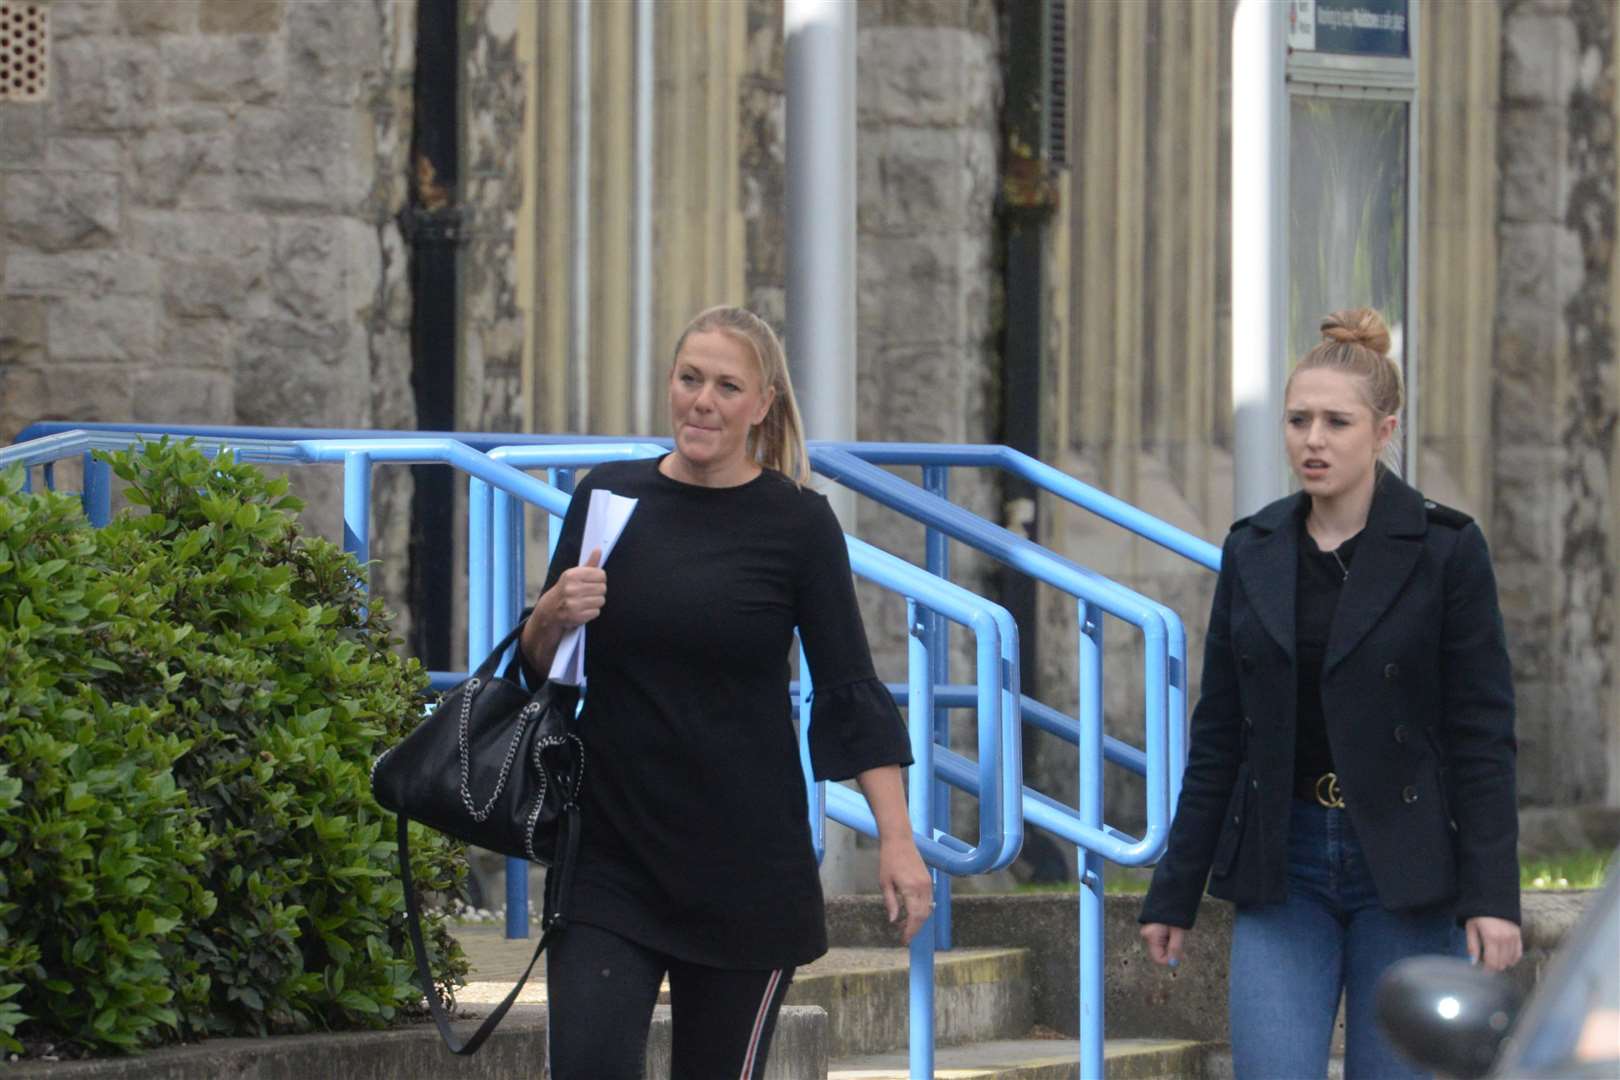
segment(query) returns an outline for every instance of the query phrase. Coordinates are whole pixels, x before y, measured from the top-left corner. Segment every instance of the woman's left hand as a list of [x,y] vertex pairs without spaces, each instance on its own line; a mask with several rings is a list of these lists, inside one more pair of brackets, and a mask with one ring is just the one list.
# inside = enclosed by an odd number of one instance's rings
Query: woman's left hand
[[933,908],[933,884],[931,875],[920,856],[908,828],[903,834],[881,840],[879,859],[879,882],[890,922],[894,923],[900,920],[903,908],[905,921],[902,937],[904,943],[909,943],[931,916]]
[[1503,971],[1515,964],[1522,956],[1522,939],[1520,927],[1511,921],[1489,916],[1476,916],[1465,921],[1469,959],[1492,971]]

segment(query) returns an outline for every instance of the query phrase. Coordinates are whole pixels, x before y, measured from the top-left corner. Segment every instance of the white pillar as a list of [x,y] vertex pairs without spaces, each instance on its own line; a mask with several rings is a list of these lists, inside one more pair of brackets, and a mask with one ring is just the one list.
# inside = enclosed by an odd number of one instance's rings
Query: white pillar
[[571,241],[570,351],[568,371],[571,382],[569,428],[582,434],[590,431],[590,247],[592,139],[592,85],[591,8],[589,0],[575,0],[573,7],[573,72],[572,133],[573,175]]
[[655,14],[653,0],[635,0],[635,108],[634,129],[632,317],[632,425],[634,435],[650,435],[653,428],[654,359],[651,337],[652,191],[654,80],[654,58],[653,39]]
[[[856,432],[855,139],[856,5],[845,0],[786,0],[784,7],[786,90],[787,320],[789,359],[808,439],[851,440]],[[827,893],[838,894],[875,888],[858,864],[853,832],[835,825],[827,830],[821,881]],[[854,528],[853,495],[841,488],[830,491],[833,507],[847,531]]]
[[1282,392],[1285,376],[1288,315],[1287,260],[1288,171],[1287,166],[1288,102],[1284,78],[1287,4],[1281,0],[1239,0],[1233,30],[1232,159],[1232,353],[1234,515],[1246,515],[1287,492],[1287,476],[1282,434]]

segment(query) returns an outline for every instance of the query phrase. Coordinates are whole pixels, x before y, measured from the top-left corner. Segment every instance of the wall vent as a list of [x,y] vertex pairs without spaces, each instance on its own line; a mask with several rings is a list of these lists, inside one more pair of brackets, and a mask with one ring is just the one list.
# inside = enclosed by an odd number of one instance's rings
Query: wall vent
[[40,3],[7,2],[0,0],[0,102],[45,101],[48,88],[48,6]]

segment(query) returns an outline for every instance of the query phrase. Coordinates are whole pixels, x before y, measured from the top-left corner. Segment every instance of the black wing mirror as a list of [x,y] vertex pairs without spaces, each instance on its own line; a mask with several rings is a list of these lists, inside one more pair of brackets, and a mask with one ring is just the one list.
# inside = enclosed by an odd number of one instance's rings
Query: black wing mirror
[[1429,956],[1406,959],[1395,964],[1380,979],[1375,1000],[1379,1024],[1396,1049],[1420,1067],[1467,1080],[1484,1076],[1491,1067],[1522,1005],[1522,996],[1510,979],[1456,958]]

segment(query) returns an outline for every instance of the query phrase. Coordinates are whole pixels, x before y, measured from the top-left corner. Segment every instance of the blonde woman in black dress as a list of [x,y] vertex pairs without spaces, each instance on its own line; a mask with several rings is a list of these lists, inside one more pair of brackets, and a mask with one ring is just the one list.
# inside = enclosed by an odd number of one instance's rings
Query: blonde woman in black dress
[[[640,1080],[651,1015],[663,977],[669,976],[673,1026],[673,1078],[760,1077],[774,1023],[794,970],[827,950],[823,903],[808,823],[807,801],[788,693],[793,635],[798,630],[814,679],[810,749],[817,779],[856,779],[873,810],[880,832],[879,887],[908,941],[931,913],[932,880],[913,843],[900,770],[911,761],[908,736],[886,687],[875,675],[856,601],[843,534],[825,498],[810,489],[808,461],[782,347],[767,324],[743,308],[713,308],[694,318],[679,339],[669,374],[668,395],[675,450],[661,459],[598,465],[580,483],[522,645],[529,665],[545,671],[565,630],[589,624],[585,703],[579,724],[590,773],[569,926],[547,955],[551,1075],[558,1080]],[[584,509],[597,486],[639,501],[605,568],[592,552],[579,567]]]

